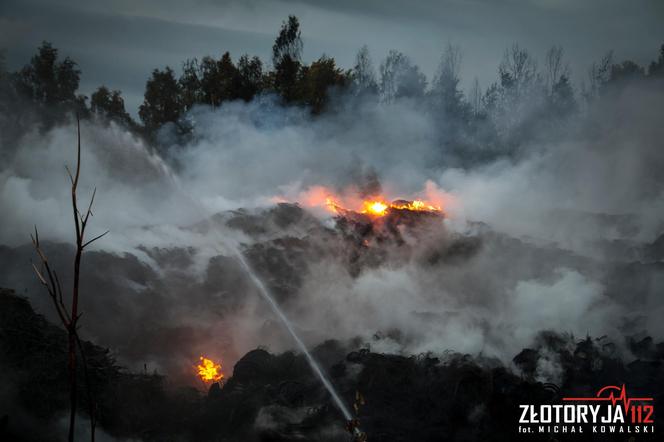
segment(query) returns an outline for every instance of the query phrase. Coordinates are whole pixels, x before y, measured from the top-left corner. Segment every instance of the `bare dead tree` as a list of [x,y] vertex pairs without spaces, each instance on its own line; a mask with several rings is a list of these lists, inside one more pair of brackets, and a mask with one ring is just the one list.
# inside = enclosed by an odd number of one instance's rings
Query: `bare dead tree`
[[355,65],[353,69],[353,80],[358,93],[377,91],[377,84],[375,72],[373,64],[368,47],[365,45],[360,48],[355,59]]
[[70,393],[70,414],[68,434],[68,441],[73,442],[74,438],[77,403],[77,348],[81,354],[88,396],[91,431],[91,441],[95,441],[95,407],[92,400],[88,372],[82,345],[78,332],[78,322],[81,316],[79,312],[79,290],[81,259],[85,248],[108,233],[107,231],[89,240],[85,241],[85,234],[89,219],[93,215],[92,208],[96,192],[96,187],[84,215],[78,210],[77,191],[80,176],[81,154],[80,122],[77,115],[77,160],[75,174],[71,173],[70,168],[66,168],[71,184],[71,196],[76,238],[76,252],[74,260],[74,275],[70,308],[66,306],[59,277],[49,262],[40,244],[38,231],[35,226],[35,234],[31,238],[41,264],[41,270],[33,263],[33,268],[40,282],[46,289],[52,301],[61,322],[67,332],[68,340],[68,366]]
[[537,63],[533,57],[526,49],[521,47],[515,43],[510,49],[506,50],[502,60],[499,66],[499,73],[504,86],[508,86],[514,94],[518,97],[528,90],[537,78]]
[[545,68],[545,79],[547,92],[550,93],[555,84],[558,83],[563,76],[569,78],[570,74],[570,69],[568,64],[563,63],[564,52],[562,46],[553,46],[547,51],[544,64]]

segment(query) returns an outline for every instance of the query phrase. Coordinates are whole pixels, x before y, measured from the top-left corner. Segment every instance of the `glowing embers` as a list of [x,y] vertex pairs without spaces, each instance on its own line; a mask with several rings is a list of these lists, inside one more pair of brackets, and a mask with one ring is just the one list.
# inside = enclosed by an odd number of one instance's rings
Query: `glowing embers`
[[220,382],[224,377],[224,376],[221,370],[221,364],[217,363],[210,359],[202,356],[198,359],[200,359],[200,363],[196,367],[198,371],[198,375],[200,379],[204,382]]

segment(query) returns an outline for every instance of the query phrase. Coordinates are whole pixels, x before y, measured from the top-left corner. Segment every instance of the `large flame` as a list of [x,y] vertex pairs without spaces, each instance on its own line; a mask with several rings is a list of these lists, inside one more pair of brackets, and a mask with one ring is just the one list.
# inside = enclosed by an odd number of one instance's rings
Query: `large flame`
[[212,360],[201,355],[199,365],[197,366],[198,372],[198,377],[205,382],[217,382],[221,381],[225,377],[221,371],[221,364],[216,363]]
[[390,210],[405,210],[421,212],[442,212],[442,208],[431,203],[420,200],[407,201],[405,200],[398,200],[388,204],[385,198],[381,197],[372,198],[361,201],[358,208],[346,208],[339,203],[335,197],[327,196],[325,203],[325,207],[333,213],[338,214],[349,211],[353,211],[373,217],[382,217],[389,213]]
[[456,206],[455,199],[452,195],[442,190],[433,182],[427,181],[422,191],[417,193],[409,198],[401,199],[390,198],[392,191],[367,197],[359,197],[360,193],[357,188],[349,187],[339,192],[327,187],[318,185],[310,187],[302,191],[272,198],[272,202],[296,202],[307,208],[324,210],[331,213],[344,216],[352,212],[364,214],[374,219],[382,217],[394,211],[409,211],[435,213],[448,215],[447,211],[449,207]]

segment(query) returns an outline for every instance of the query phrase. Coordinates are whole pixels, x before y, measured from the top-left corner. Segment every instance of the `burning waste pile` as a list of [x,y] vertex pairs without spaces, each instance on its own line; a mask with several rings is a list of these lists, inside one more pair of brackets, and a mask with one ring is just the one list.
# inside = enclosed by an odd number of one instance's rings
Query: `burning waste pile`
[[[273,198],[286,212],[292,203],[308,211],[312,211],[322,218],[331,218],[334,222],[334,232],[348,244],[352,243],[351,254],[361,254],[363,249],[374,248],[385,251],[392,246],[410,245],[417,248],[419,242],[426,240],[427,236],[444,234],[446,230],[444,226],[446,215],[443,207],[445,203],[454,203],[452,197],[439,190],[431,183],[427,183],[427,193],[433,200],[415,198],[411,199],[390,199],[382,194],[380,184],[370,172],[361,182],[340,192],[321,186],[314,186],[300,193],[294,201],[284,197]],[[398,254],[405,254],[402,249]]]
[[383,197],[374,197],[364,200],[359,210],[354,210],[343,207],[333,197],[328,197],[325,202],[325,206],[334,214],[338,222],[338,227],[348,233],[353,232],[360,236],[370,236],[377,240],[385,239],[389,237],[401,241],[403,240],[398,229],[418,226],[428,219],[441,219],[445,216],[441,207],[432,205],[420,200],[411,201],[400,199],[388,203]]

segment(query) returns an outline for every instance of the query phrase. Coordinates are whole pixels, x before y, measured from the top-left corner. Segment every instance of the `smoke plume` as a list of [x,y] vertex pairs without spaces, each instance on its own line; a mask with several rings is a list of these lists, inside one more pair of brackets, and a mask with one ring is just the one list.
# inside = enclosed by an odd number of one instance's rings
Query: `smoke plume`
[[[491,161],[460,162],[458,149],[438,143],[446,123],[410,99],[384,104],[358,98],[339,100],[334,111],[313,118],[305,110],[283,107],[267,96],[249,103],[229,102],[216,109],[196,108],[188,116],[195,130],[187,142],[172,141],[168,126],[159,134],[167,149],[158,153],[118,125],[82,122],[82,197],[98,188],[90,235],[111,230],[84,258],[82,335],[112,349],[122,363],[132,368],[148,367],[192,383],[191,365],[202,353],[222,359],[227,369],[245,352],[260,345],[280,351],[294,346],[234,260],[227,245],[234,244],[246,251],[310,346],[332,337],[349,342],[355,338],[378,351],[411,354],[452,350],[496,357],[506,362],[545,328],[573,334],[617,337],[645,331],[663,339],[661,290],[663,280],[645,264],[660,260],[649,252],[664,226],[662,155],[664,95],[636,85],[587,109],[583,116],[544,132],[513,156],[495,155]],[[47,250],[63,276],[68,273],[73,235],[65,164],[75,163],[76,129],[69,123],[41,133],[36,129],[22,137],[0,173],[0,261],[4,269],[0,284],[23,291],[41,313],[55,317],[28,264],[34,257],[28,242],[34,224],[49,242]],[[329,213],[304,203],[321,186],[355,197],[368,187],[395,198],[429,197],[441,200],[446,217],[407,238],[406,246],[385,246],[384,257],[353,272],[348,270],[348,246],[339,238]],[[304,213],[275,208],[275,200],[302,204]],[[624,268],[635,261],[645,263],[630,273]]]

